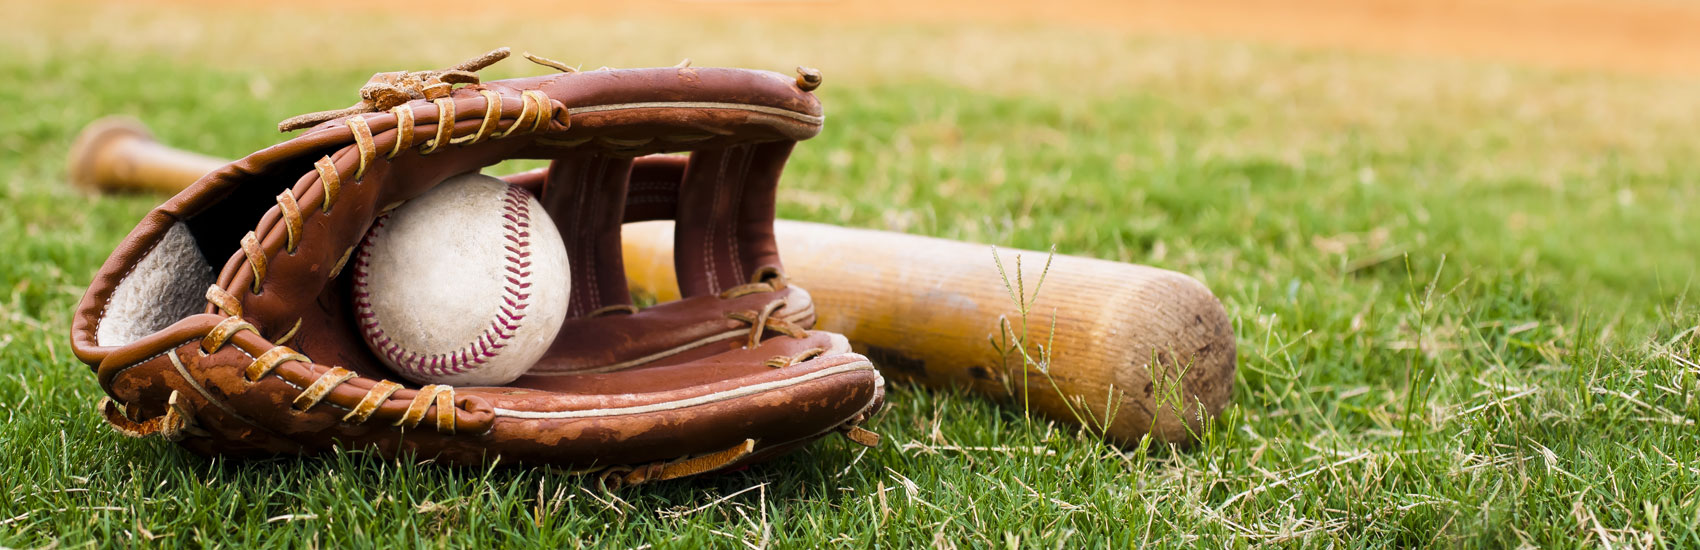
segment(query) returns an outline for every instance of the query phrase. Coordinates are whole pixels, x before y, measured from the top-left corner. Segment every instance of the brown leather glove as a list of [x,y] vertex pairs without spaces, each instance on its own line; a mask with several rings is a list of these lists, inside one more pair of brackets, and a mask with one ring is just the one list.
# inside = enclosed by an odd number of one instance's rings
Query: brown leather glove
[[[760,460],[836,431],[870,446],[879,438],[857,426],[883,403],[882,376],[839,335],[811,330],[815,312],[808,293],[786,281],[772,233],[776,181],[795,142],[818,134],[823,119],[811,70],[796,78],[760,71],[688,67],[580,72],[482,83],[471,72],[506,54],[445,71],[378,74],[354,107],[285,122],[313,129],[212,172],[149,214],[106,261],[78,307],[71,335],[76,356],[95,368],[107,394],[101,410],[111,425],[132,436],[162,435],[200,453],[244,456],[371,446],[386,455],[474,463],[497,460],[595,470],[608,482],[623,484],[695,474]],[[414,386],[393,375],[370,353],[352,319],[348,260],[366,230],[385,208],[419,195],[448,177],[516,158],[553,159],[549,168],[508,178],[538,193],[562,233],[573,273],[569,317],[547,355],[524,376],[506,387]],[[676,260],[683,299],[639,310],[632,305],[621,262],[620,224],[659,218],[677,220]],[[639,156],[688,151],[686,156]]]

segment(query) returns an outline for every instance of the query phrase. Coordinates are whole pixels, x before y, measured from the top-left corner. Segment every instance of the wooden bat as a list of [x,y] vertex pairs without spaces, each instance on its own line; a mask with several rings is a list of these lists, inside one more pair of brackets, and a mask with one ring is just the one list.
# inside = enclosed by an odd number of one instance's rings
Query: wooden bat
[[[1135,444],[1145,435],[1185,445],[1228,403],[1234,386],[1235,341],[1231,323],[1220,302],[1199,281],[1173,271],[1123,263],[1021,250],[1001,250],[996,261],[990,246],[902,234],[781,220],[774,227],[791,281],[809,291],[817,304],[817,328],[842,333],[890,377],[935,386],[960,386],[1015,403],[1050,418],[1085,427],[1122,444]],[[160,145],[136,124],[99,121],[86,130],[71,153],[72,178],[79,186],[100,191],[178,191],[224,162]],[[679,297],[673,267],[671,223],[650,222],[628,225],[623,233],[626,268],[632,288],[666,300]]]
[[[780,255],[793,282],[811,293],[817,306],[817,328],[842,333],[889,377],[935,386],[964,385],[980,393],[1009,400],[1060,421],[1086,426],[1124,444],[1133,444],[1147,432],[1169,442],[1189,442],[1231,399],[1235,368],[1235,341],[1230,321],[1220,302],[1199,281],[1173,271],[1096,259],[1019,250],[998,250],[998,261],[991,246],[897,233],[782,220],[774,224]],[[622,234],[626,269],[631,286],[665,301],[679,297],[673,268],[672,225],[664,221],[628,224]]]
[[157,142],[144,125],[127,117],[107,117],[91,123],[76,138],[69,154],[68,171],[70,182],[76,187],[93,192],[153,192],[175,194],[213,170],[228,163],[219,159],[170,147]]

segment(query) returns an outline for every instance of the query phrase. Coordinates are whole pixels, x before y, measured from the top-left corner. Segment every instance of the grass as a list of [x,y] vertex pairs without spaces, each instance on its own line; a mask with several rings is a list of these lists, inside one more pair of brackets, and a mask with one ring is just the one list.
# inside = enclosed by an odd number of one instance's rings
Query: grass
[[[412,48],[387,48],[427,21],[394,16],[323,22],[281,11],[239,31],[194,22],[230,16],[230,11],[95,6],[86,27],[44,8],[20,8],[18,31],[0,39],[0,109],[0,404],[0,546],[60,545],[697,547],[1130,546],[1700,546],[1700,344],[1694,275],[1700,271],[1700,162],[1693,160],[1700,107],[1692,82],[1533,70],[1449,60],[1394,58],[1028,27],[846,27],[748,22],[701,25],[681,21],[484,25]],[[503,43],[599,65],[666,65],[687,54],[709,63],[782,69],[802,58],[827,70],[828,131],[799,147],[783,189],[782,216],[1151,264],[1196,276],[1223,298],[1238,331],[1240,373],[1234,404],[1192,451],[1121,449],[959,391],[895,386],[889,411],[870,424],[888,443],[867,451],[834,439],[745,472],[604,492],[544,469],[460,469],[383,460],[362,454],[238,463],[195,456],[158,440],[128,440],[108,430],[93,409],[101,390],[66,345],[70,311],[95,268],[158,197],[83,197],[64,186],[63,154],[80,125],[106,113],[136,114],[171,144],[231,157],[275,142],[272,123],[291,114],[345,105],[370,72],[446,64]],[[338,53],[334,63],[300,51],[313,39]],[[498,76],[532,70],[509,62]]]

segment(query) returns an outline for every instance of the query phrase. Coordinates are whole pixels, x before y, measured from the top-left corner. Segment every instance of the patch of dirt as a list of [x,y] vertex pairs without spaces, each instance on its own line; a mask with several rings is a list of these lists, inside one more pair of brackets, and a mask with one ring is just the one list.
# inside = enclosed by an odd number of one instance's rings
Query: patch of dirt
[[444,18],[513,15],[547,18],[551,13],[579,16],[656,16],[809,21],[813,23],[902,21],[929,24],[980,23],[1075,26],[1150,35],[1195,36],[1335,49],[1514,62],[1548,67],[1673,76],[1700,76],[1700,4],[1673,0],[926,0],[643,0],[578,4],[556,0],[507,0],[474,8],[470,1],[418,0],[351,3],[341,0],[297,0],[299,8],[332,12],[405,10],[409,15],[442,14]]

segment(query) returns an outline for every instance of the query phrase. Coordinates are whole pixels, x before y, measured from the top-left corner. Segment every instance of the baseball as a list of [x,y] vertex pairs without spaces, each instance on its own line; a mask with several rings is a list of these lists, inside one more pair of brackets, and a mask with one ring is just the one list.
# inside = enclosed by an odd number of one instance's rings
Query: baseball
[[567,258],[560,234],[536,198],[527,191],[490,176],[470,172],[449,178],[433,189],[379,217],[369,229],[354,261],[354,306],[362,334],[374,354],[401,376],[418,383],[472,386],[505,384],[519,377],[546,353],[566,317],[570,284]]

